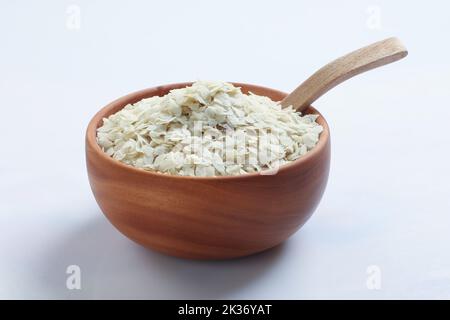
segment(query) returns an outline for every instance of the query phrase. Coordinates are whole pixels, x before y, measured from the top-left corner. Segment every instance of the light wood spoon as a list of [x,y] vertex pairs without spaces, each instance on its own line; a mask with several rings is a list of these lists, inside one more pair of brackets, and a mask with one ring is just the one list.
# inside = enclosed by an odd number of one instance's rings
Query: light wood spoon
[[316,100],[331,89],[344,81],[364,72],[394,62],[403,58],[408,54],[407,50],[397,38],[388,38],[352,52],[337,59],[326,65],[320,69],[300,85],[281,102],[282,107],[293,106],[294,109],[301,112],[309,106]]

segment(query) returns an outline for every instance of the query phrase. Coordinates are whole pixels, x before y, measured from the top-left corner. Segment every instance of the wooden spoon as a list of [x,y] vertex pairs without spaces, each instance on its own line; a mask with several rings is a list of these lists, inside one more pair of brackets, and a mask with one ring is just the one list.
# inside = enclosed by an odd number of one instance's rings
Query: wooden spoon
[[408,54],[407,50],[397,38],[388,38],[352,52],[337,59],[326,65],[320,69],[305,81],[286,97],[281,102],[282,107],[293,106],[294,109],[301,112],[328,91],[344,81],[364,72],[394,62],[403,58]]

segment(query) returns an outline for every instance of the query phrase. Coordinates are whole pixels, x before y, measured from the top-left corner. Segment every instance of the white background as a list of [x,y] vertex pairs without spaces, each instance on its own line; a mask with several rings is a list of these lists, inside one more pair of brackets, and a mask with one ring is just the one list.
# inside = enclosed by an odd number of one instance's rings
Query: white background
[[[2,1],[0,12],[0,151],[0,298],[283,298],[287,299],[318,298],[450,298],[450,189],[449,185],[450,51],[448,36],[450,26],[448,1],[275,1]],[[347,52],[389,36],[399,36],[411,53],[405,60],[360,76],[341,85],[315,103],[330,123],[332,138],[332,163],[329,183],[321,204],[308,223],[282,246],[256,256],[225,262],[187,261],[154,253],[135,244],[117,232],[102,215],[91,193],[86,174],[84,155],[84,132],[90,118],[105,104],[129,92],[166,83],[204,79],[247,82],[289,91],[322,65]],[[80,265],[82,272],[82,290],[66,289],[66,267],[72,264]],[[370,265],[376,265],[381,272],[381,290],[370,290],[366,284]],[[76,24],[78,8],[80,12],[80,26]]]

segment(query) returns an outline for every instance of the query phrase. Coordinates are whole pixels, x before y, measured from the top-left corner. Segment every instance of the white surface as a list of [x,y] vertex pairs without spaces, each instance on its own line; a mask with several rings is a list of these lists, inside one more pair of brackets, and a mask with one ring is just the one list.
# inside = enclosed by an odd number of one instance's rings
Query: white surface
[[[0,24],[1,155],[0,160],[0,298],[368,298],[450,298],[450,249],[449,150],[450,46],[446,39],[450,26],[448,1],[430,1],[425,4],[408,1],[280,1],[272,3],[265,1],[225,1],[215,5],[208,1],[134,1],[126,6],[114,1],[1,1]],[[115,98],[136,90],[166,83],[199,79],[213,79],[254,83],[289,91],[324,63],[358,47],[393,35],[400,37],[410,50],[410,56],[403,61],[369,73],[340,86],[315,103],[330,123],[332,135],[332,166],[328,187],[319,208],[308,223],[283,246],[257,256],[226,262],[199,262],[182,260],[147,251],[119,234],[100,213],[89,188],[84,161],[84,131],[89,120],[98,109]],[[82,290],[66,290],[66,266],[78,264],[82,271]],[[381,290],[369,290],[366,285],[367,269],[372,264],[381,269]],[[81,11],[80,30],[66,27],[67,7],[76,4]],[[370,18],[373,4],[380,9],[381,29],[376,29],[376,18]]]

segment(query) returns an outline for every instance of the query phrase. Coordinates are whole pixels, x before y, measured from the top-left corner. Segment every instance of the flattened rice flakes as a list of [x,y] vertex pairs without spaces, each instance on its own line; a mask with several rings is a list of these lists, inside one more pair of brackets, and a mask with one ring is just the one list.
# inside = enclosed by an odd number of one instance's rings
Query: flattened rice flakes
[[316,123],[317,115],[302,115],[290,107],[282,109],[280,105],[267,97],[242,93],[241,89],[229,83],[198,81],[190,87],[173,90],[163,97],[151,97],[126,106],[118,112],[102,120],[103,124],[97,131],[97,141],[105,153],[115,159],[132,166],[146,170],[185,176],[224,176],[258,172],[274,168],[297,159],[305,154],[316,145],[323,127]]

